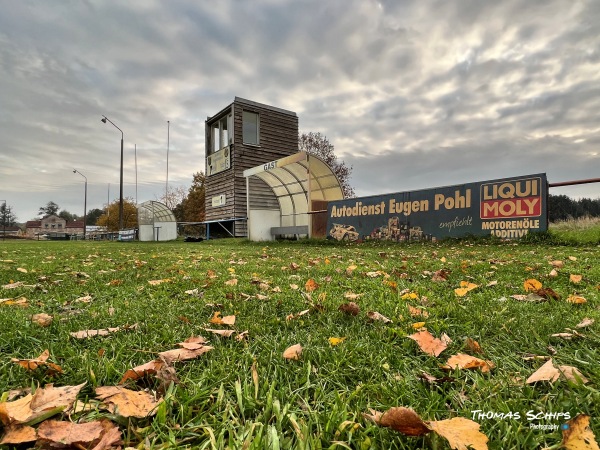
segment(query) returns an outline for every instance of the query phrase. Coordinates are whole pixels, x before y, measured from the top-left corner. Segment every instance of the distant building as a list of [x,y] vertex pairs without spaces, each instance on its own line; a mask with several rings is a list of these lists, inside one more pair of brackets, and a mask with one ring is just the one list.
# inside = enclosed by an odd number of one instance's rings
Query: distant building
[[17,236],[21,235],[21,229],[17,226],[8,226],[4,227],[0,226],[0,236]]
[[38,221],[30,221],[26,222],[26,236],[33,238],[42,235],[47,235],[55,237],[59,237],[76,234],[83,234],[84,228],[84,221],[72,221],[68,222],[64,219],[55,215],[51,215],[45,217]]
[[[264,164],[298,152],[298,117],[294,112],[244,99],[236,96],[235,101],[205,121],[206,175],[206,221],[210,225],[210,235],[220,233],[225,236],[247,237],[247,213],[246,180],[243,174],[244,170]],[[253,193],[252,201],[265,207],[279,206],[278,200],[270,187],[258,178],[252,177],[250,188]]]

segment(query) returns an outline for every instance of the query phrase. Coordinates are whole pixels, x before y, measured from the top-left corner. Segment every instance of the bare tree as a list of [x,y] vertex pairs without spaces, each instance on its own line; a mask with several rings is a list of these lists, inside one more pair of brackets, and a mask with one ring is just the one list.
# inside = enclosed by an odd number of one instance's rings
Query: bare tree
[[343,192],[345,198],[355,197],[354,189],[350,184],[349,180],[353,169],[352,166],[347,166],[344,162],[339,160],[334,152],[334,147],[325,136],[320,133],[308,132],[310,133],[303,133],[299,135],[299,150],[304,151],[317,156],[324,160],[332,169],[338,178],[340,182]]

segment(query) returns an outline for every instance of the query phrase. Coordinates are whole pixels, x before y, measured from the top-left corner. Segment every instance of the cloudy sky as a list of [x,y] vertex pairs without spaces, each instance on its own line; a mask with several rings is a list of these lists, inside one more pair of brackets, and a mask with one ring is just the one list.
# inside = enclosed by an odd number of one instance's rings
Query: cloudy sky
[[[100,120],[104,114],[125,132],[124,195],[135,199],[135,145],[137,149],[138,201],[154,200],[164,193],[166,179],[167,125],[169,119],[169,185],[189,187],[194,172],[204,170],[204,120],[232,102],[235,95],[297,112],[301,131],[320,131],[335,145],[337,155],[354,168],[352,181],[358,196],[394,192],[545,172],[551,182],[600,177],[600,3],[596,0],[459,0],[455,1],[285,0],[132,0],[127,2],[106,0],[0,1],[0,200],[6,200],[22,222],[36,217],[39,208],[51,200],[72,213],[83,214],[83,178],[71,171],[75,168],[88,178],[88,209],[102,206],[118,196],[121,132]],[[599,198],[600,184],[553,189],[550,193]]]

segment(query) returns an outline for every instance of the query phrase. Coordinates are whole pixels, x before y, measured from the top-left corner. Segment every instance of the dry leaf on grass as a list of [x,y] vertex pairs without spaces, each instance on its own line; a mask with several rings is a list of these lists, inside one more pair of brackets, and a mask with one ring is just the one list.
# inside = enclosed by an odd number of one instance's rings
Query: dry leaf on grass
[[350,292],[346,292],[344,295],[345,298],[349,300],[355,300],[361,297],[364,294],[357,294]]
[[542,283],[535,279],[527,279],[524,283],[524,287],[525,291],[529,292],[533,292],[537,291],[542,288]]
[[448,382],[454,382],[456,379],[453,377],[443,376],[445,377],[436,377],[424,371],[421,371],[421,373],[418,377],[431,384],[438,384]]
[[452,449],[459,450],[488,450],[487,444],[488,440],[487,436],[479,431],[480,425],[474,421],[461,417],[456,417],[448,420],[432,421],[428,422],[428,426],[435,432],[446,439]]
[[331,346],[336,346],[342,343],[346,338],[347,337],[339,337],[341,338],[335,337],[329,337],[328,340]]
[[581,380],[582,383],[587,383],[588,381],[575,367],[562,365],[557,368],[554,365],[551,357],[549,360],[530,376],[526,381],[527,385],[533,383],[540,381],[549,381],[552,383],[557,380],[562,376],[568,380],[577,382],[577,380]]
[[475,340],[471,338],[467,338],[465,342],[465,345],[467,349],[473,353],[482,353],[482,350],[480,344]]
[[429,318],[429,313],[425,310],[421,308],[414,307],[410,305],[408,305],[408,309],[410,314],[412,317],[421,316],[425,318]]
[[192,336],[184,341],[177,344],[178,345],[183,348],[185,348],[191,350],[195,350],[200,348],[204,346],[208,341],[201,336]]
[[101,336],[105,336],[121,331],[129,331],[137,329],[138,324],[136,323],[132,325],[125,325],[121,327],[108,328],[104,329],[88,330],[83,330],[75,332],[68,333],[73,337],[77,339],[84,339],[92,337]]
[[581,282],[582,281],[582,277],[581,275],[571,274],[569,278],[570,282],[577,284]]
[[2,299],[0,299],[0,306],[12,306],[27,307],[29,306],[28,301],[26,297],[21,297],[17,299],[10,298]]
[[218,311],[214,312],[213,316],[210,320],[210,323],[216,324],[229,325],[233,325],[235,324],[236,316],[234,315],[230,315],[222,317],[221,316],[221,312]]
[[167,351],[158,353],[163,359],[164,357],[165,362],[170,365],[174,362],[183,361],[197,358],[199,356],[212,350],[214,348],[210,346],[202,346],[199,348],[191,350],[186,348],[174,349]]
[[357,316],[358,315],[360,311],[360,307],[354,302],[349,302],[341,305],[338,309],[340,311],[353,316]]
[[45,313],[41,313],[37,314],[32,315],[32,321],[42,327],[47,327],[51,324],[53,320],[52,316]]
[[14,289],[25,285],[24,284],[23,282],[13,282],[15,283],[10,283],[2,286],[3,289]]
[[12,358],[11,361],[18,364],[25,369],[30,371],[34,371],[38,368],[46,368],[48,375],[52,376],[58,374],[63,373],[62,368],[58,365],[47,361],[49,357],[49,350],[45,349],[37,358],[27,360],[23,360]]
[[442,351],[446,349],[448,344],[451,342],[449,336],[448,338],[446,334],[442,335],[442,339],[435,338],[428,330],[422,330],[406,337],[415,341],[421,350],[429,355],[437,357]]
[[346,268],[345,273],[347,276],[351,276],[357,267],[356,265],[351,265]]
[[121,433],[116,425],[107,420],[102,420],[84,423],[77,423],[62,421],[47,421],[41,424],[38,430],[38,446],[45,446],[63,448],[66,446],[71,446],[77,448],[91,448],[94,450],[102,450],[110,448],[115,445],[121,444]]
[[0,403],[0,419],[5,425],[18,424],[25,424],[32,425],[48,418],[64,410],[71,408],[80,390],[86,383],[75,386],[67,386],[55,388],[50,384],[36,390],[35,394],[29,394],[19,399],[12,402],[4,402]]
[[162,402],[162,399],[157,399],[149,393],[144,391],[134,391],[118,386],[106,386],[96,388],[96,396],[105,403],[107,410],[114,414],[124,417],[144,418],[155,414],[157,406]]
[[220,330],[214,329],[204,328],[205,331],[225,337],[229,337],[237,331],[234,330]]
[[576,328],[584,328],[590,326],[594,323],[595,320],[593,319],[588,318],[584,318],[581,322],[576,325]]
[[564,262],[560,260],[552,260],[554,261],[550,261],[550,265],[551,265],[555,268],[559,269],[564,267]]
[[367,314],[368,319],[372,321],[380,321],[384,323],[390,323],[393,321],[392,320],[383,315],[376,311],[368,311]]
[[283,356],[285,359],[298,360],[299,360],[303,350],[301,345],[300,344],[296,344],[289,347],[283,352]]
[[123,384],[129,380],[135,381],[148,375],[154,375],[164,366],[165,362],[159,359],[155,359],[142,365],[135,367],[126,371],[119,383],[119,384]]
[[518,301],[529,302],[534,302],[532,303],[541,302],[545,302],[547,299],[538,295],[535,293],[531,293],[527,295],[519,294],[511,295],[510,298],[512,298]]
[[567,299],[567,302],[575,304],[583,304],[587,302],[587,300],[583,297],[578,295],[572,294],[574,295],[570,295]]
[[479,285],[465,281],[461,281],[460,283],[460,287],[455,289],[455,294],[461,297],[466,295],[466,294],[472,290],[476,289]]
[[362,414],[365,418],[370,420],[381,426],[389,427],[406,435],[411,436],[421,436],[430,432],[430,430],[415,411],[409,408],[401,407],[393,407],[383,413],[370,409],[371,414]]
[[309,279],[305,284],[305,288],[307,292],[312,292],[318,288],[319,286],[315,281],[314,279]]
[[238,280],[237,278],[233,278],[223,283],[226,285],[229,286],[236,286],[238,284]]
[[534,294],[549,300],[551,299],[558,300],[560,299],[560,295],[550,288],[541,288],[534,292]]
[[5,428],[5,432],[1,441],[0,440],[0,445],[15,444],[21,444],[36,441],[37,437],[37,431],[32,427],[24,425],[13,425]]
[[172,280],[167,278],[167,279],[149,280],[148,283],[153,286],[159,285],[168,282],[169,282]]
[[562,433],[563,437],[562,442],[563,447],[568,450],[600,450],[594,434],[590,427],[590,416],[584,414],[580,414],[567,422],[568,427],[562,428]]
[[492,362],[488,360],[484,360],[470,355],[459,353],[460,354],[453,355],[449,358],[445,366],[441,367],[448,370],[461,369],[480,369],[482,373],[487,373],[496,366]]

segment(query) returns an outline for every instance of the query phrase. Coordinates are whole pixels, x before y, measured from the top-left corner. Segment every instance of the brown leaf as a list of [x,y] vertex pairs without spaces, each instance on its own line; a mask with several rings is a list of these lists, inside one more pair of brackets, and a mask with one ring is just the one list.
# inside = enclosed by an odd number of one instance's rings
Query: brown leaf
[[354,302],[343,303],[338,309],[340,311],[350,315],[354,316],[358,315],[360,311],[360,307]]
[[488,450],[487,444],[488,440],[487,436],[479,431],[480,425],[474,421],[461,417],[455,417],[451,419],[436,421],[431,421],[427,423],[430,429],[446,439],[452,449],[461,450]]
[[47,327],[51,324],[53,320],[52,316],[45,313],[41,313],[37,314],[32,315],[32,321],[42,327]]
[[564,262],[559,260],[553,260],[555,261],[550,261],[550,263],[554,268],[559,269],[564,267]]
[[423,329],[407,337],[415,341],[421,350],[429,355],[437,357],[441,352],[447,348],[448,343],[443,340],[436,338],[427,330]]
[[465,345],[467,349],[473,353],[482,353],[482,350],[480,344],[475,340],[471,338],[467,338],[465,342]]
[[351,276],[357,267],[356,265],[351,265],[346,268],[345,273],[347,276]]
[[590,426],[590,416],[584,414],[580,414],[567,422],[568,427],[561,428],[563,437],[562,442],[563,447],[568,450],[600,450],[594,434]]
[[16,363],[25,369],[30,371],[34,371],[38,368],[45,368],[49,376],[53,376],[64,372],[59,365],[46,361],[49,357],[49,350],[47,349],[36,358],[27,360],[21,360],[14,358],[11,359],[11,361]]
[[310,309],[306,309],[308,310],[304,310],[295,314],[290,314],[286,316],[286,321],[290,321],[307,314],[310,312]]
[[569,279],[572,283],[577,284],[581,282],[582,281],[582,277],[581,275],[571,274],[569,278]]
[[236,278],[231,278],[231,279],[225,282],[224,284],[228,286],[236,286],[238,283],[238,279]]
[[210,319],[210,323],[217,324],[229,325],[233,325],[235,324],[236,316],[232,315],[221,317],[221,313],[219,311],[215,311],[213,315],[214,316]]
[[446,269],[441,269],[436,271],[435,272],[431,279],[435,282],[443,282],[447,281],[450,273],[450,271]]
[[546,299],[545,298],[540,296],[535,293],[531,293],[527,295],[518,294],[512,295],[510,297],[518,301],[529,302],[533,302],[533,303],[546,301]]
[[23,282],[13,282],[15,283],[10,283],[2,286],[3,289],[14,289],[25,285],[24,284]]
[[84,339],[92,337],[100,336],[104,336],[121,331],[125,331],[134,330],[138,327],[137,323],[131,325],[127,325],[120,327],[92,330],[83,330],[75,332],[68,333],[73,337],[77,339]]
[[53,387],[52,384],[47,385],[43,388],[37,389],[31,401],[31,408],[36,411],[41,410],[46,410],[63,406],[67,409],[70,408],[75,401],[78,394],[86,383],[84,382],[75,386]]
[[180,347],[192,350],[198,349],[202,347],[207,343],[206,339],[201,336],[193,336],[178,344]]
[[1,441],[0,440],[0,445],[15,444],[21,444],[36,441],[37,437],[37,433],[35,429],[29,426],[21,425],[13,425],[5,428],[5,433]]
[[408,305],[408,309],[410,314],[412,317],[421,316],[425,318],[429,317],[429,313],[425,310],[421,308],[417,308],[410,305]]
[[315,281],[315,280],[311,278],[305,283],[305,288],[307,292],[312,292],[318,288],[319,286]]
[[154,360],[133,368],[126,371],[119,383],[119,384],[123,384],[129,380],[135,381],[148,375],[154,375],[163,367],[165,363],[159,359]]
[[172,280],[167,278],[168,279],[161,279],[153,280],[149,280],[148,283],[153,286],[159,285],[168,282],[169,282]]
[[438,378],[426,372],[422,371],[419,377],[426,381],[430,384],[438,384],[448,382],[454,382],[456,378],[452,377],[448,377],[448,376]]
[[349,300],[355,300],[361,297],[364,294],[357,294],[350,292],[346,292],[344,295],[345,298]]
[[367,414],[363,414],[363,416],[379,425],[391,428],[399,432],[408,436],[421,436],[430,432],[430,430],[415,411],[409,408],[401,407],[393,407],[383,413],[370,409],[371,415]]
[[550,288],[543,288],[536,290],[534,293],[539,296],[546,299],[551,299],[558,300],[560,299],[560,295]]
[[302,346],[300,344],[296,344],[289,347],[283,352],[283,356],[285,359],[298,360],[299,360],[303,350]]
[[452,370],[455,369],[480,369],[484,373],[488,372],[496,366],[490,361],[483,360],[466,354],[458,353],[460,354],[453,355],[449,358],[446,364],[443,368]]
[[184,348],[176,349],[171,350],[159,353],[160,356],[163,357],[167,364],[171,364],[174,362],[187,360],[194,359],[209,351],[214,348],[210,346],[203,346],[199,348],[192,350]]
[[14,305],[15,306],[24,307],[24,308],[29,306],[28,301],[26,297],[21,297],[17,299],[10,298],[2,299],[0,299],[0,306],[10,306]]
[[144,418],[155,414],[157,406],[162,402],[162,398],[157,400],[150,393],[143,391],[133,391],[122,387],[114,386],[96,387],[96,394],[98,398],[104,402],[111,413],[124,417]]
[[380,321],[384,323],[390,323],[393,321],[392,320],[383,315],[376,311],[368,311],[367,314],[368,319],[372,321]]
[[38,429],[38,445],[44,444],[53,447],[54,445],[62,447],[65,446],[78,446],[87,447],[93,442],[99,440],[104,430],[103,426],[99,421],[95,421],[86,423],[77,423],[62,421],[49,420],[43,422]]
[[526,381],[527,384],[529,384],[540,381],[548,381],[553,382],[557,380],[560,376],[560,372],[553,366],[552,358],[551,358],[529,377]]

